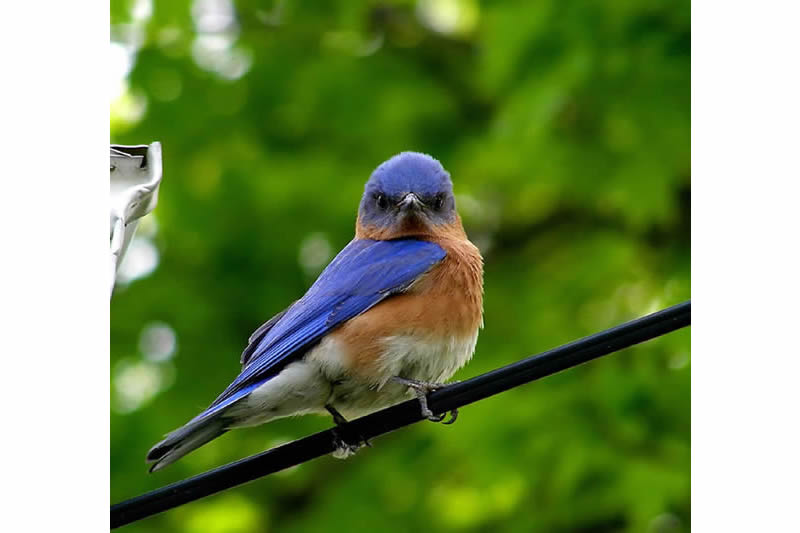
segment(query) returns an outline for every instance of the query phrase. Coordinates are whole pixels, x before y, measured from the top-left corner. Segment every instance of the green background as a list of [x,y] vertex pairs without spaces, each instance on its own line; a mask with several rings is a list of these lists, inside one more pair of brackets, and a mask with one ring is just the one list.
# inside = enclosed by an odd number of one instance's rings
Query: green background
[[[164,176],[157,208],[143,223],[127,261],[151,266],[124,275],[111,302],[111,499],[115,502],[330,426],[327,417],[303,417],[229,433],[159,473],[148,475],[143,458],[151,445],[205,407],[237,375],[239,355],[253,329],[302,294],[330,258],[352,238],[356,208],[366,178],[379,163],[403,149],[431,153],[450,171],[467,231],[485,257],[485,323],[473,361],[453,379],[464,379],[690,297],[690,5],[688,1],[486,1],[432,0],[419,2],[293,1],[156,1],[148,11],[148,2],[112,0],[111,39],[135,61],[111,107],[111,141],[122,145],[162,141]],[[129,532],[488,531],[550,532],[687,531],[690,523],[690,333],[687,329],[464,408],[453,427],[422,423],[375,440],[374,446],[343,462],[327,457],[127,527]]]

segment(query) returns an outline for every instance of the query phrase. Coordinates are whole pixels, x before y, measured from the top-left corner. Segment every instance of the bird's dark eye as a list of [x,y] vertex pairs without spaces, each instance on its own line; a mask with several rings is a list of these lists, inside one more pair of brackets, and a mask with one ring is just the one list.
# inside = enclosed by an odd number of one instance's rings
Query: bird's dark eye
[[378,193],[380,194],[376,194],[375,198],[377,206],[381,209],[387,209],[388,207],[388,201],[385,195]]
[[436,210],[440,210],[444,205],[444,195],[442,194],[437,194],[434,200],[434,207]]

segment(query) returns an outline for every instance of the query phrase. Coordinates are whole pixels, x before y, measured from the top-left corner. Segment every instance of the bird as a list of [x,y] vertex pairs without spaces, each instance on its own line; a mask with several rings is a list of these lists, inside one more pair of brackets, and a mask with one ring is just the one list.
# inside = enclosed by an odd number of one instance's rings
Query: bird
[[[241,357],[242,371],[205,410],[151,448],[145,459],[153,473],[232,429],[259,425],[279,418],[309,414],[330,414],[337,427],[358,416],[416,397],[424,417],[439,423],[446,415],[433,413],[427,405],[426,394],[439,388],[472,358],[483,321],[483,259],[477,247],[468,239],[456,207],[451,176],[437,159],[425,153],[403,151],[382,163],[369,175],[359,204],[354,238],[335,256],[304,295],[258,328],[250,337]],[[336,438],[334,456],[345,458],[368,441],[355,445]],[[458,413],[455,409],[446,423],[454,421]]]

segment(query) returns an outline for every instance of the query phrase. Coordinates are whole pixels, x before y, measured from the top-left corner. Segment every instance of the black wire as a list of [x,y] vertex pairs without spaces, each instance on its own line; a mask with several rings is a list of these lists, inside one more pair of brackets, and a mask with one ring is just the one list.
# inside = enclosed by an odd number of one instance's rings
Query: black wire
[[[370,439],[422,420],[420,406],[417,400],[410,400],[357,419],[339,428],[323,431],[144,494],[111,506],[111,528],[115,528],[153,515],[330,453],[334,450],[334,431],[346,442],[358,442],[362,439]],[[475,402],[501,392],[687,326],[691,323],[691,303],[688,301],[528,358],[465,381],[453,384],[433,392],[428,397],[428,405],[434,413],[441,413]]]

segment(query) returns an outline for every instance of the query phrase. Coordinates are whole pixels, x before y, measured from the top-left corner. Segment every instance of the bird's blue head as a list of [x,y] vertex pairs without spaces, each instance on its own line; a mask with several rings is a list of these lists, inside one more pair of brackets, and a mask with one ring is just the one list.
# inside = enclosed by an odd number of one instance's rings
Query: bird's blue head
[[409,236],[435,235],[438,231],[461,228],[461,224],[456,211],[452,182],[448,173],[437,160],[428,155],[414,152],[403,152],[382,163],[372,174],[366,185],[359,209],[357,232],[363,238],[388,239]]

